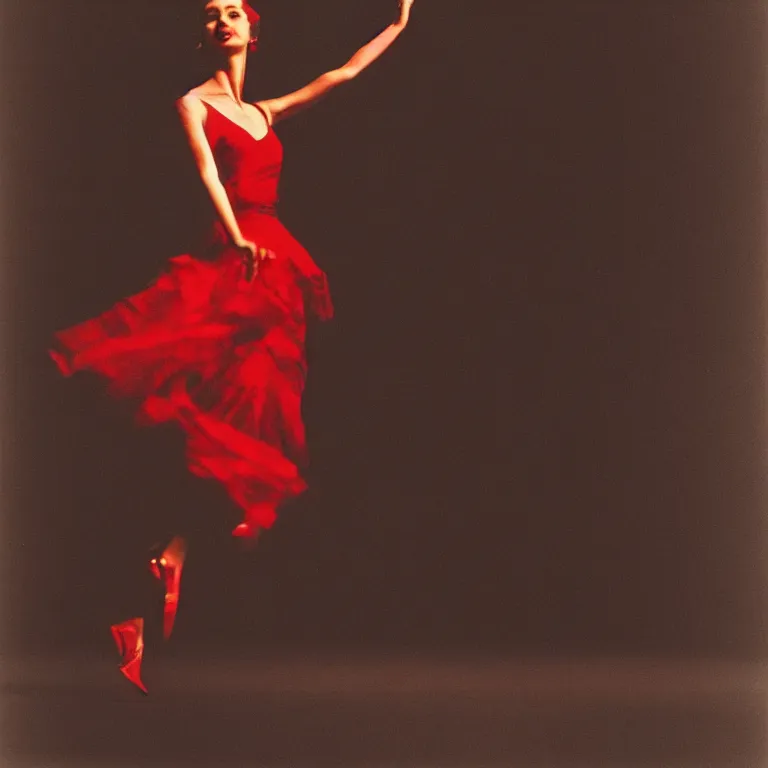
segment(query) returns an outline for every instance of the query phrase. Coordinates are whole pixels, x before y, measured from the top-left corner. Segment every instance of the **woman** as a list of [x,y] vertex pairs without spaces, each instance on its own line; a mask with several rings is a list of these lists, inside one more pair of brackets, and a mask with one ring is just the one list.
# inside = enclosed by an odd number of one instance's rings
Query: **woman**
[[[305,434],[300,410],[305,377],[305,306],[323,321],[333,313],[325,275],[276,217],[277,192],[283,149],[273,130],[274,124],[308,107],[337,86],[355,77],[391,45],[407,24],[413,0],[400,0],[398,19],[357,52],[343,67],[326,73],[302,89],[278,98],[247,105],[242,99],[248,52],[257,47],[259,16],[244,0],[211,0],[204,5],[200,48],[212,64],[213,76],[177,101],[179,115],[200,176],[216,212],[209,235],[198,254],[171,258],[168,271],[143,292],[122,301],[102,315],[57,334],[52,356],[65,376],[86,369],[106,377],[114,394],[141,398],[140,417],[146,423],[177,422],[186,434],[188,468],[196,475],[220,481],[244,515],[232,535],[253,542],[261,530],[271,528],[281,504],[306,489],[298,468],[305,460]],[[150,570],[165,588],[164,634],[167,639],[173,629],[186,550],[186,539],[177,535],[150,560]],[[141,675],[144,644],[144,619],[138,616],[110,627],[121,656],[121,673],[146,694]]]

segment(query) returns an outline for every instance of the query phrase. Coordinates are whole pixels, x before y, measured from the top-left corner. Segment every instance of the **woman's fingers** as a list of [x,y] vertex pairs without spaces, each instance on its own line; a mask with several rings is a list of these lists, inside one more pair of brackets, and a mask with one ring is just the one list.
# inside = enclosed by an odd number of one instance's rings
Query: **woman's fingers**
[[268,248],[259,248],[257,254],[260,261],[267,261],[267,259],[272,260],[277,258],[277,254],[273,251]]
[[258,250],[258,254],[259,260],[263,261],[268,259],[273,261],[276,257],[275,252],[271,250],[261,246]]
[[272,260],[276,259],[276,253],[272,250],[265,247],[260,247],[254,246],[250,248],[245,248],[242,257],[246,280],[250,282],[258,272],[260,262],[268,260]]

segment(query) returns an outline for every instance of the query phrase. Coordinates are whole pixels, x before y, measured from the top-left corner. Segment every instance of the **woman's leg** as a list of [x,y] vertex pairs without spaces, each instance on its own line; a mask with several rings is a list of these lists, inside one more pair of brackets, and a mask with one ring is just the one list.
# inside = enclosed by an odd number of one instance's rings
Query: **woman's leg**
[[110,590],[107,620],[120,657],[120,669],[133,684],[146,693],[141,674],[145,647],[157,648],[164,637],[169,638],[174,625],[186,548],[186,540],[175,535],[184,516],[179,511],[181,498],[176,494],[179,440],[167,431],[157,430],[154,441],[137,441],[137,445],[125,467],[126,476],[121,497],[116,503],[115,512],[127,520],[119,529],[105,560],[110,573]]
[[126,678],[145,694],[147,690],[143,682],[141,670],[144,656],[146,629],[152,625],[156,609],[152,605],[157,600],[151,578],[146,568],[138,559],[127,568],[123,569],[119,576],[120,583],[111,606],[110,630],[120,658],[120,670]]

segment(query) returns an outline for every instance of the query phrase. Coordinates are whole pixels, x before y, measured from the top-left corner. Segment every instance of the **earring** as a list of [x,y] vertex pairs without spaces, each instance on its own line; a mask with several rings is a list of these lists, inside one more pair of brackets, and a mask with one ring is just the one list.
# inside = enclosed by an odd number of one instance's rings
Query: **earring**
[[249,40],[249,42],[248,47],[249,51],[254,52],[258,49],[258,39],[259,38],[255,37]]

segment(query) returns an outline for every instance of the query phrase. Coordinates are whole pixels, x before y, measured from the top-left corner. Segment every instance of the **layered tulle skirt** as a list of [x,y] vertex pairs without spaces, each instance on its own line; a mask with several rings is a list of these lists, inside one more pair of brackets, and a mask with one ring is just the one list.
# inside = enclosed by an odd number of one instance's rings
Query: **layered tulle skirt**
[[195,475],[219,481],[244,514],[238,534],[252,535],[274,523],[279,505],[306,489],[300,470],[307,458],[301,403],[306,377],[305,339],[307,310],[324,321],[334,314],[326,278],[307,253],[274,216],[254,214],[239,221],[245,237],[275,252],[277,258],[263,262],[254,281],[246,282],[239,253],[226,245],[218,228],[201,255],[186,254],[171,259],[165,272],[143,291],[121,301],[101,315],[57,333],[51,355],[64,375],[90,370],[105,378],[112,395],[138,399],[138,418],[145,424],[176,422],[185,432],[188,467]]

